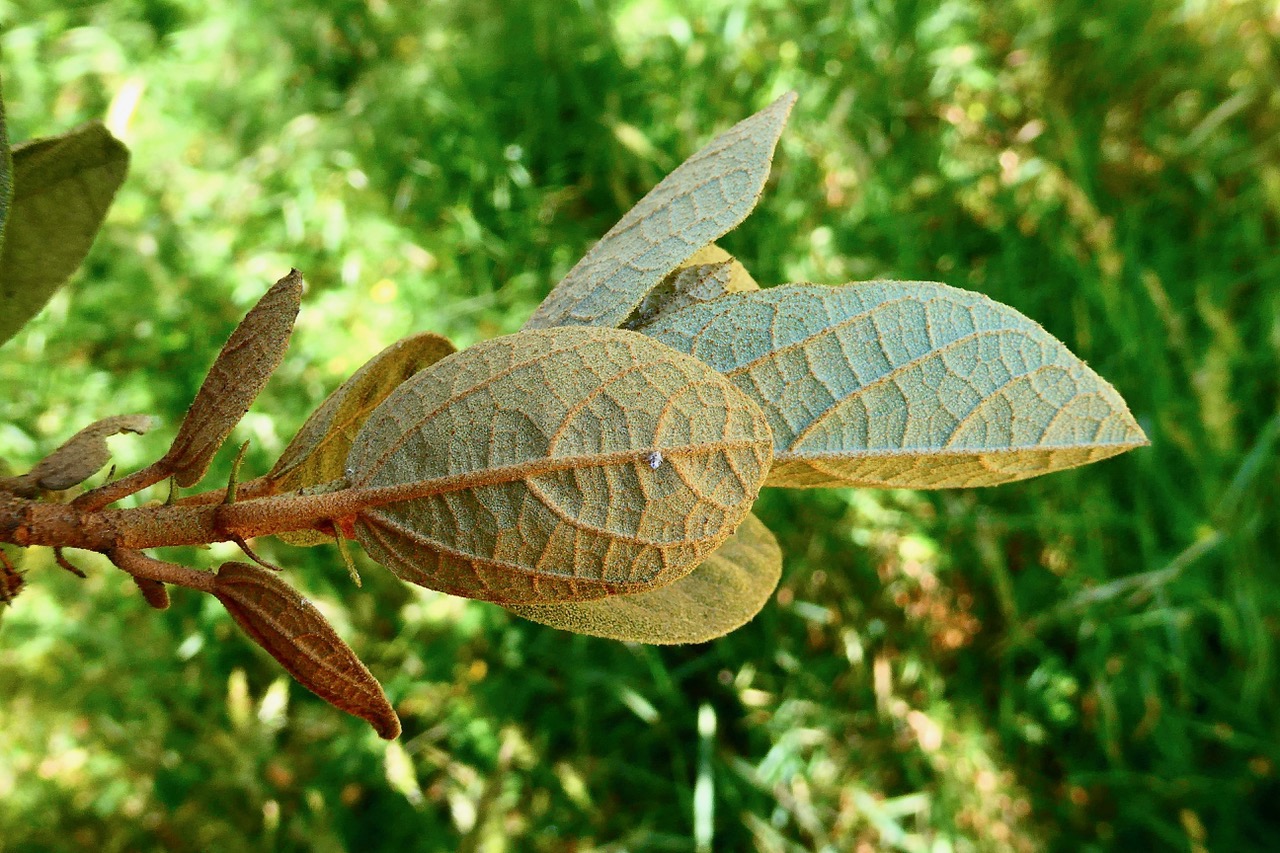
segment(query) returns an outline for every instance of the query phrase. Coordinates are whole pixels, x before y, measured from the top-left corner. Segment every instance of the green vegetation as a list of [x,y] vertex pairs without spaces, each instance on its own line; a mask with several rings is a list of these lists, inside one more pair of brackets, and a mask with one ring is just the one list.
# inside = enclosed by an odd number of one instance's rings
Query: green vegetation
[[[74,6],[40,0],[33,9],[0,8],[10,139],[21,140],[101,117],[134,150],[133,167],[84,270],[0,355],[0,453],[21,470],[87,421],[122,411],[150,412],[175,425],[231,328],[268,282],[297,265],[312,284],[286,363],[233,438],[253,440],[245,470],[264,472],[312,408],[368,357],[413,330],[435,330],[462,345],[517,329],[553,282],[652,184],[709,136],[792,87],[801,93],[760,208],[723,243],[762,282],[930,278],[984,293],[1037,319],[1124,393],[1154,447],[1085,470],[979,492],[766,491],[757,508],[788,558],[776,601],[744,629],[708,646],[656,649],[568,635],[511,617],[497,608],[410,589],[370,564],[357,591],[329,549],[270,549],[383,681],[405,724],[404,744],[389,747],[284,679],[212,602],[182,594],[158,617],[103,564],[81,582],[33,553],[31,586],[1,620],[0,849],[285,848],[565,849],[900,849],[1262,848],[1274,833],[1280,739],[1276,503],[1280,335],[1280,184],[1277,19],[1258,4],[989,4],[719,5],[683,14],[664,4],[457,3],[430,7],[343,3],[304,12],[281,4],[118,3]],[[162,453],[168,432],[112,441],[124,469]],[[217,547],[172,558],[206,565],[235,555]]]

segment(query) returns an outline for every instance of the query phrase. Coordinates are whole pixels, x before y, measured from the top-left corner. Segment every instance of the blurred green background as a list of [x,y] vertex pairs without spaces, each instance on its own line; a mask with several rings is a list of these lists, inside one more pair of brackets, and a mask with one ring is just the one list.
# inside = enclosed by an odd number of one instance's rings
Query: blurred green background
[[[232,439],[253,439],[245,470],[262,474],[314,405],[368,357],[409,331],[436,330],[462,345],[515,330],[556,280],[638,197],[711,136],[792,87],[801,93],[760,208],[723,243],[764,283],[928,278],[983,292],[1037,319],[1119,388],[1154,444],[1086,469],[978,492],[767,491],[757,507],[787,554],[777,598],[747,627],[708,646],[656,649],[563,634],[482,605],[407,587],[368,562],[356,590],[333,549],[260,545],[317,602],[383,681],[406,726],[393,746],[297,687],[208,599],[178,589],[171,611],[149,612],[125,575],[80,554],[86,582],[56,569],[47,550],[28,554],[29,587],[0,622],[0,850],[922,851],[1163,849],[1188,851],[1270,849],[1280,826],[1280,511],[1280,287],[1280,17],[1273,3],[1228,0],[727,2],[483,0],[414,3],[150,0],[0,2],[0,49],[12,140],[54,133],[100,117],[133,148],[132,172],[85,267],[24,332],[0,350],[0,453],[21,469],[91,420],[120,412],[157,413],[167,427],[112,442],[124,470],[159,456],[212,359],[242,313],[293,264],[311,284],[286,362]],[[234,553],[217,547],[165,556],[207,567]],[[226,478],[229,448],[210,476]]]

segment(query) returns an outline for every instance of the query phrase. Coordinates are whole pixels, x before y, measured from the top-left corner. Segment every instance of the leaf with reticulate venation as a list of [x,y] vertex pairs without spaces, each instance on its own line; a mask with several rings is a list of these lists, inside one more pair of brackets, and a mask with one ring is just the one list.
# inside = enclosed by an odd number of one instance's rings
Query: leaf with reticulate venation
[[[288,492],[316,486],[342,478],[347,455],[355,437],[368,415],[401,383],[419,371],[456,351],[447,339],[432,333],[421,333],[396,342],[369,360],[313,412],[280,457],[267,476],[274,492]],[[281,538],[293,545],[314,545],[332,541],[332,537],[315,531],[297,531],[279,534]]]
[[303,686],[337,708],[368,721],[382,739],[393,739],[401,733],[400,722],[377,680],[313,605],[275,574],[246,563],[227,562],[217,572],[213,592],[229,613],[253,640],[270,654]]
[[666,277],[661,283],[650,291],[622,324],[622,328],[637,329],[653,321],[662,313],[671,313],[689,305],[714,299],[728,293],[758,290],[758,285],[742,264],[718,246],[711,244],[698,251]]
[[154,424],[154,419],[144,415],[120,415],[99,420],[82,429],[42,460],[29,473],[16,477],[0,479],[0,489],[31,498],[42,490],[55,491],[67,489],[84,481],[103,467],[110,460],[110,450],[105,439],[111,436],[123,433],[143,434]]
[[511,604],[506,607],[524,618],[567,631],[613,639],[653,644],[678,644],[706,642],[729,633],[750,621],[768,601],[781,576],[781,552],[773,533],[753,514],[749,514],[732,536],[687,576],[663,587],[629,595],[618,595],[589,601],[542,604]]
[[303,288],[303,277],[296,269],[277,281],[248,313],[233,332],[216,359],[191,405],[167,454],[159,463],[172,472],[179,486],[190,486],[202,479],[213,457],[261,391],[282,360],[299,309]]
[[563,325],[621,326],[644,297],[682,262],[741,223],[756,204],[768,176],[774,149],[797,95],[789,92],[761,111],[730,128],[674,170],[633,207],[568,273],[526,322],[525,330]]
[[480,343],[436,363],[400,385],[366,421],[346,463],[349,484],[380,502],[355,516],[354,532],[371,557],[413,583],[451,593],[503,603],[581,600],[661,586],[687,574],[730,535],[750,509],[771,463],[772,439],[760,409],[713,369],[637,333],[613,329],[566,327],[521,333]]
[[124,179],[130,157],[127,148],[96,121],[59,136],[34,140],[13,147],[10,160],[8,148],[0,158],[11,165],[11,188],[0,177],[0,194],[11,191],[3,222],[3,244],[0,248],[0,344],[4,343],[41,309],[60,286],[79,267],[90,248],[116,192]]
[[917,488],[973,487],[1004,483],[1100,460],[1148,443],[1117,391],[1035,322],[987,297],[935,283],[878,281],[835,287],[789,285],[690,306],[645,326],[644,333],[704,361],[726,375],[764,410],[775,438],[774,465],[766,485],[800,487],[848,485]]

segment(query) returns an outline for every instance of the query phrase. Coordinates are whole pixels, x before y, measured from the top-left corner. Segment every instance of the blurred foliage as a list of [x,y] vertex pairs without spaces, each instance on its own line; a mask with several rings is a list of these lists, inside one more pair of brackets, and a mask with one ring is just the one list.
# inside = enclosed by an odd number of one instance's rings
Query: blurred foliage
[[[410,588],[365,562],[363,589],[352,588],[333,549],[262,548],[291,572],[387,686],[407,733],[392,746],[297,688],[208,600],[178,593],[170,612],[148,612],[125,575],[89,558],[80,582],[36,550],[25,561],[29,586],[0,620],[0,850],[138,849],[765,850],[1266,849],[1275,837],[1280,753],[1279,554],[1280,244],[1280,17],[1258,0],[828,2],[615,0],[332,3],[12,0],[0,4],[5,96],[15,142],[100,117],[133,148],[133,168],[85,268],[0,355],[0,453],[20,470],[94,418],[147,411],[176,426],[209,363],[243,311],[291,264],[305,270],[311,287],[287,361],[232,440],[254,440],[245,470],[260,474],[327,391],[397,336],[428,328],[461,344],[515,330],[556,279],[655,181],[712,135],[792,87],[801,93],[761,207],[724,243],[760,280],[935,279],[987,293],[1038,320],[1120,389],[1154,446],[1084,470],[978,492],[768,491],[758,506],[788,556],[777,599],[748,627],[709,645],[658,650],[559,633],[481,605]],[[160,455],[172,433],[112,439],[122,469]],[[233,553],[217,549],[169,555],[206,566]],[[210,478],[227,476],[225,451]]]

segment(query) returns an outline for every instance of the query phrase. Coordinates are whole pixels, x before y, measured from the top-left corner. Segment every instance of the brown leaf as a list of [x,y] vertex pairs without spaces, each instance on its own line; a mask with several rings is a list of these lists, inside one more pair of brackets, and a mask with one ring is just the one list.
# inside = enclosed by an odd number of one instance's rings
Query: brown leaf
[[525,330],[565,325],[621,326],[648,292],[682,262],[741,223],[756,204],[768,176],[774,150],[796,96],[789,92],[761,111],[733,126],[675,169],[634,206],[566,275],[524,325]]
[[247,563],[227,562],[218,569],[213,592],[230,614],[251,638],[275,658],[303,686],[337,708],[368,721],[382,739],[395,739],[401,732],[399,719],[376,679],[312,604],[276,575]]
[[[443,337],[430,333],[423,333],[397,341],[367,362],[315,410],[283,453],[267,477],[274,492],[288,492],[320,485],[343,477],[345,461],[355,436],[371,412],[401,383],[419,371],[455,351],[453,345]],[[299,531],[279,535],[293,545],[312,545],[330,541],[330,537],[315,531]]]
[[32,496],[41,490],[60,491],[79,484],[102,468],[110,460],[110,451],[106,441],[109,436],[124,433],[144,434],[153,424],[153,418],[143,415],[121,415],[99,420],[82,429],[34,467],[28,474],[0,481],[0,488],[24,496]]
[[303,286],[302,276],[296,269],[277,281],[247,315],[232,334],[215,361],[190,407],[170,449],[160,464],[172,471],[179,486],[191,486],[203,477],[214,455],[256,398],[282,359],[299,309]]
[[664,587],[630,595],[620,595],[588,601],[545,604],[506,605],[509,610],[527,619],[567,631],[612,639],[652,644],[678,644],[706,642],[729,633],[750,621],[768,601],[781,576],[781,551],[774,536],[754,514],[748,515],[734,534],[690,574]]
[[158,610],[164,610],[169,608],[170,600],[167,588],[163,582],[134,575],[131,576],[149,606]]
[[748,512],[771,461],[772,437],[757,406],[708,366],[633,332],[601,328],[564,327],[526,332],[483,342],[432,365],[401,385],[371,415],[354,442],[347,464],[351,486],[396,497],[357,514],[354,533],[371,557],[411,582],[459,595],[503,603],[586,599],[662,586],[689,572],[728,537]]

